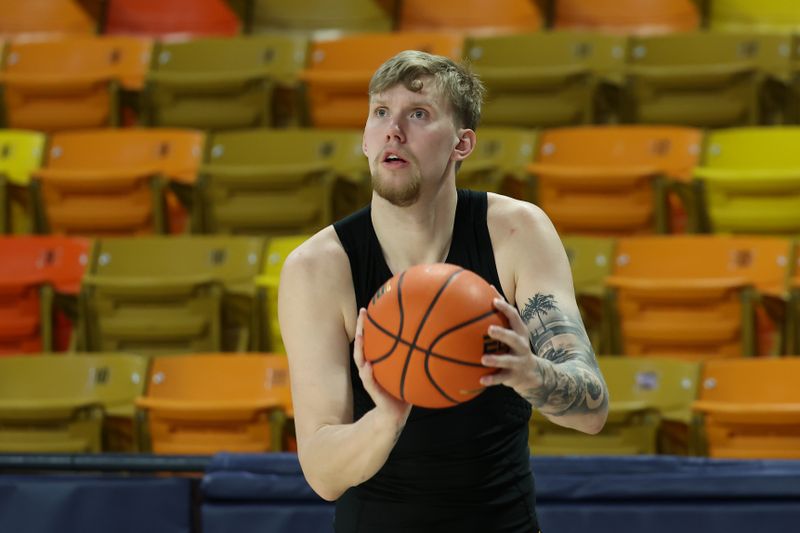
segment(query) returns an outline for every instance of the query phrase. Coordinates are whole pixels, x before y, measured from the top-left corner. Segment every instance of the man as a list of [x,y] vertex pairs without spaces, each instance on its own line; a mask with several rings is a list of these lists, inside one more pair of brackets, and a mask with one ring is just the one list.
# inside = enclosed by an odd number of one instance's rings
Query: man
[[[446,58],[407,50],[381,65],[370,83],[370,106],[362,144],[372,175],[373,194],[370,206],[320,231],[289,256],[282,271],[279,295],[279,319],[290,363],[299,459],[308,483],[324,499],[337,502],[335,524],[336,532],[537,532],[533,480],[529,464],[527,423],[533,406],[555,423],[589,433],[601,431],[607,414],[607,391],[577,309],[568,262],[560,240],[546,216],[536,206],[499,195],[456,190],[455,171],[474,149],[484,89],[475,75]],[[389,278],[414,264],[451,262],[479,273],[505,297],[496,299],[495,306],[510,319],[511,328],[490,328],[487,335],[510,346],[508,355],[485,355],[482,364],[500,371],[480,381],[487,389],[473,400],[446,410],[414,408],[391,396],[376,383],[362,352],[363,321],[370,296]]]

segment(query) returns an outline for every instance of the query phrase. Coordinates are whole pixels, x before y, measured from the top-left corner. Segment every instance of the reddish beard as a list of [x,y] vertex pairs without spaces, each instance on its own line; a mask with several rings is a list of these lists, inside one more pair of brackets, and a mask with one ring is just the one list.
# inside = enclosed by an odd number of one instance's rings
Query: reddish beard
[[371,182],[373,190],[380,196],[392,204],[399,207],[404,207],[412,205],[417,201],[420,195],[421,185],[421,178],[416,165],[410,161],[411,167],[407,180],[397,184],[392,183],[393,180],[380,173],[389,171],[380,167],[380,161],[375,161],[374,171],[371,174]]

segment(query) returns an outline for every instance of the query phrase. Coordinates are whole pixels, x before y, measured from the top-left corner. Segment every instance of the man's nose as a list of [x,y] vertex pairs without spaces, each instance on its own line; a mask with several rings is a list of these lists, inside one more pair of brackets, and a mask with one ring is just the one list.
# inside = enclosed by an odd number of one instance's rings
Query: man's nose
[[401,142],[405,142],[405,138],[402,126],[399,122],[395,120],[391,120],[387,127],[386,134],[386,141],[389,142],[394,141]]

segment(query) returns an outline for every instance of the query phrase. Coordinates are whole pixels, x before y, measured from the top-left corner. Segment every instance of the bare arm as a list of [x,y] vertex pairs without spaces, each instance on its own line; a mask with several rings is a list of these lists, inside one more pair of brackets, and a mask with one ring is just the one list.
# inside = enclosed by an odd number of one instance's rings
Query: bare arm
[[608,392],[582,321],[575,299],[569,264],[559,238],[546,216],[536,207],[516,202],[503,212],[509,218],[506,239],[500,246],[510,251],[514,267],[514,300],[518,309],[500,300],[496,307],[509,318],[511,328],[490,330],[489,335],[509,345],[513,353],[506,356],[487,356],[485,364],[503,369],[485,384],[502,383],[512,387],[554,423],[589,433],[598,433],[605,423],[608,407]]
[[370,366],[362,361],[360,335],[363,319],[358,320],[355,329],[356,356],[361,378],[377,406],[355,423],[353,419],[349,360],[350,356],[348,326],[345,313],[348,308],[356,311],[348,260],[331,230],[327,237],[324,230],[293,253],[287,260],[282,271],[279,293],[279,319],[283,338],[289,359],[298,446],[298,455],[305,477],[313,489],[324,499],[334,501],[347,489],[372,477],[385,462],[405,423],[410,407],[387,396],[373,381]]

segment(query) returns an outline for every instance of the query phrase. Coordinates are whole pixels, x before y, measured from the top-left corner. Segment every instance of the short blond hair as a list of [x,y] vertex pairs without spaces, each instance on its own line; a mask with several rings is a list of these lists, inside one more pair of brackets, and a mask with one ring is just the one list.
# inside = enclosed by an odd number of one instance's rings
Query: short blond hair
[[372,77],[369,86],[370,97],[383,92],[399,84],[403,84],[407,89],[416,92],[420,91],[423,86],[422,78],[431,76],[446,100],[452,107],[453,114],[464,128],[475,130],[480,122],[481,108],[485,89],[480,79],[469,68],[466,64],[459,64],[446,57],[415,50],[408,50],[399,53],[381,65]]

